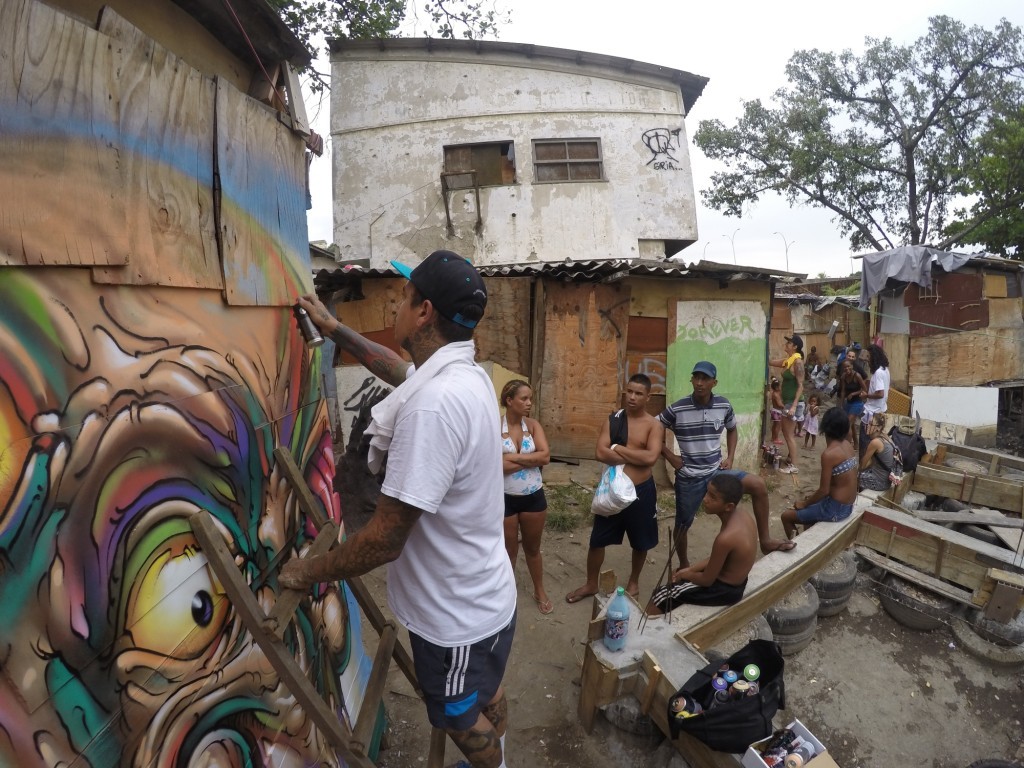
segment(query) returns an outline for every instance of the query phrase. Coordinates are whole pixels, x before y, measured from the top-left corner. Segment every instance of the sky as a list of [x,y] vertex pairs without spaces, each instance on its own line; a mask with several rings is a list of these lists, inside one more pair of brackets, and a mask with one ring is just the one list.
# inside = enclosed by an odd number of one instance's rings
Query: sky
[[[700,190],[708,188],[713,171],[722,167],[704,156],[691,140],[701,120],[718,119],[731,126],[742,112],[742,102],[758,98],[768,103],[776,90],[787,85],[784,66],[796,50],[816,48],[825,51],[863,51],[866,37],[891,39],[898,44],[909,44],[926,34],[928,17],[944,13],[967,24],[992,28],[1002,18],[1024,27],[1024,3],[1020,0],[872,0],[839,4],[787,0],[777,3],[719,0],[709,2],[613,3],[603,0],[497,0],[497,7],[511,9],[511,23],[500,27],[499,41],[527,43],[606,54],[684,70],[711,79],[685,121],[696,195],[699,240],[679,255],[688,264],[702,259],[784,270],[816,276],[823,272],[832,278],[860,271],[860,265],[826,210],[806,206],[790,207],[781,196],[764,197],[739,218],[727,217],[701,203]],[[330,190],[330,147],[326,99],[321,108],[309,103],[310,117],[327,144],[324,156],[314,161],[311,172],[314,206],[308,215],[310,239],[332,241]]]

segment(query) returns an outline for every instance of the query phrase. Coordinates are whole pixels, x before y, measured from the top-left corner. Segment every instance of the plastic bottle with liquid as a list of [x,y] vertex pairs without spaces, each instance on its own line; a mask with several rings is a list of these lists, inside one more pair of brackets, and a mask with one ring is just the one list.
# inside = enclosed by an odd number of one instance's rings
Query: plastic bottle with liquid
[[604,643],[608,650],[615,651],[621,651],[625,644],[629,626],[630,614],[629,604],[625,594],[624,588],[620,586],[616,589],[616,593],[608,605],[605,622]]

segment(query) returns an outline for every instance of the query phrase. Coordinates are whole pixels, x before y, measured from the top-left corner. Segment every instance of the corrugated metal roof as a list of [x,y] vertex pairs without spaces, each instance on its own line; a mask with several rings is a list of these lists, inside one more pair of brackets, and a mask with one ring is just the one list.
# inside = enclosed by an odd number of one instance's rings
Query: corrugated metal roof
[[[613,282],[628,277],[716,279],[729,281],[748,280],[763,282],[796,282],[803,276],[792,273],[764,270],[759,268],[740,265],[727,265],[703,261],[687,266],[675,260],[611,259],[576,261],[568,259],[562,262],[541,262],[489,265],[478,268],[485,277],[532,277],[543,276],[547,278],[583,282]],[[395,277],[399,274],[392,268],[380,269],[354,264],[341,264],[334,270],[322,269],[314,271],[314,278],[318,287],[325,289],[363,277]]]

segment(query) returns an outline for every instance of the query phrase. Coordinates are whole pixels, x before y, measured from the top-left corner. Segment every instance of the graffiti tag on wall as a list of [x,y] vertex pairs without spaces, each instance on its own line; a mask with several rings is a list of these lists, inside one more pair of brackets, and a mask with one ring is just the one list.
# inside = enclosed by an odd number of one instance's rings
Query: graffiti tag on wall
[[666,128],[656,128],[645,131],[642,135],[642,140],[653,156],[645,165],[652,166],[656,170],[685,170],[684,166],[672,153],[680,148],[680,140],[681,128],[670,129]]

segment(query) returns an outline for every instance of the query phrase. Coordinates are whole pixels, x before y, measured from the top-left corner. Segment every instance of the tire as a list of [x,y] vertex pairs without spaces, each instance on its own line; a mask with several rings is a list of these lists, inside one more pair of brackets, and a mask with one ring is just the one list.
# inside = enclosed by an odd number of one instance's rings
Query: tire
[[976,634],[988,642],[1005,647],[1011,647],[1024,644],[1024,613],[1018,614],[1016,618],[1006,623],[999,622],[985,617],[983,611],[979,609],[969,609],[964,617],[968,624]]
[[983,759],[972,763],[966,768],[1024,768],[1024,764],[1017,762],[998,759]]
[[799,633],[816,624],[819,601],[815,588],[806,582],[784,598],[772,606],[763,614],[772,630],[776,640],[782,635]]
[[819,598],[819,608],[817,614],[818,617],[828,617],[836,615],[846,608],[852,595],[852,591],[845,596],[834,598]]
[[823,568],[812,576],[809,581],[817,593],[819,599],[833,599],[847,597],[851,594],[856,580],[857,570],[857,562],[853,552],[845,551]]
[[723,661],[742,648],[751,641],[756,639],[773,640],[774,636],[772,630],[764,616],[758,615],[739,630],[705,652],[705,655],[709,662],[714,661]]
[[946,618],[952,614],[956,607],[953,601],[918,588],[913,584],[892,574],[886,574],[879,587],[879,595],[883,608],[895,620],[905,627],[919,631],[932,631],[942,626]]
[[606,719],[620,729],[630,733],[649,738],[656,736],[660,736],[660,732],[651,717],[640,712],[640,703],[634,696],[625,696],[608,704],[603,710]]
[[939,507],[940,511],[953,512],[961,512],[968,509],[968,505],[963,502],[956,499],[948,498],[944,498]]
[[817,626],[817,617],[815,617],[810,625],[799,632],[788,634],[776,634],[774,640],[778,645],[783,656],[792,656],[806,648],[812,642]]
[[969,654],[999,668],[1014,670],[1024,668],[1024,644],[1010,647],[998,645],[990,642],[981,637],[962,616],[956,616],[953,622],[952,631],[960,647]]

